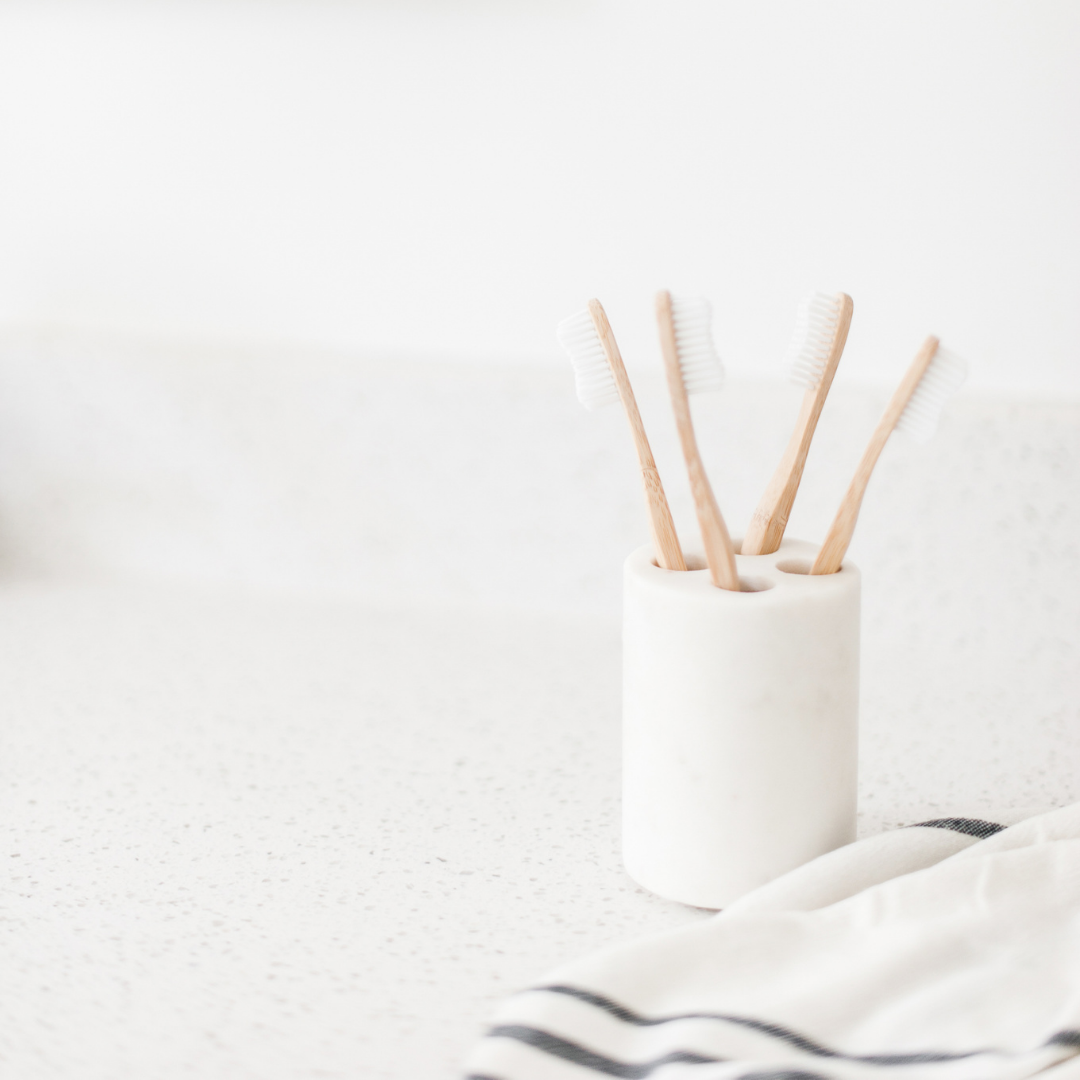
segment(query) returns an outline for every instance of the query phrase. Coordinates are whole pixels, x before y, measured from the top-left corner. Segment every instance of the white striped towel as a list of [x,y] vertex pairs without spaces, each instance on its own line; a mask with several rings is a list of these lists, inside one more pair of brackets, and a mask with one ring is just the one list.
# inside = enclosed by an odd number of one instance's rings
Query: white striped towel
[[709,920],[607,950],[556,970],[543,984],[509,998],[466,1065],[470,1080],[813,1080],[863,1078],[913,1080],[1011,1080],[1040,1073],[1048,1080],[1080,1080],[1080,804],[1012,823],[951,818],[927,822],[850,844],[758,889]]

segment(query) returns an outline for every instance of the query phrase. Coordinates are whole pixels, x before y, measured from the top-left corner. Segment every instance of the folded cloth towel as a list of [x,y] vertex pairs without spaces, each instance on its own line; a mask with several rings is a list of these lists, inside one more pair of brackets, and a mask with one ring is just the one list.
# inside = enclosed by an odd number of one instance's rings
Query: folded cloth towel
[[891,1077],[906,1080],[1009,1080],[1045,1072],[1047,1080],[1080,1080],[1080,804],[1012,823],[955,818],[930,821],[850,844],[763,886],[708,920],[604,951],[554,971],[543,984],[509,998],[466,1065],[471,1080],[638,1080],[807,1080]]

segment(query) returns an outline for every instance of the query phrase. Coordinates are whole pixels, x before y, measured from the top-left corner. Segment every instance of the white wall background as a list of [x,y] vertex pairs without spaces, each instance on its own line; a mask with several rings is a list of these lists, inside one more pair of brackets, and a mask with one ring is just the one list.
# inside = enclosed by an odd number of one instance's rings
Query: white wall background
[[311,343],[382,355],[555,360],[552,325],[591,294],[605,298],[631,362],[654,364],[650,296],[660,285],[713,297],[720,348],[735,371],[774,373],[800,296],[809,288],[843,288],[856,298],[856,318],[841,379],[893,380],[928,331],[974,361],[973,386],[1039,395],[1080,396],[1080,6],[1067,0],[723,3],[710,0],[478,0],[384,3],[341,0],[110,3],[6,0],[0,6],[0,320],[217,340]]

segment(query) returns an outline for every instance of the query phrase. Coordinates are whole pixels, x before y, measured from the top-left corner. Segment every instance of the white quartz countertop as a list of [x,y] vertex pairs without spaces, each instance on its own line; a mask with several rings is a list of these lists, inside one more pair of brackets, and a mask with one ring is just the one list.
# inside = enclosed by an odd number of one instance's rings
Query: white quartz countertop
[[565,958],[610,941],[701,916],[641,892],[621,872],[617,848],[617,627],[607,620],[443,610],[394,611],[194,592],[30,584],[0,590],[4,776],[0,804],[4,882],[0,938],[0,1074],[13,1077],[449,1077],[497,999]]
[[[450,1080],[497,1000],[565,961],[602,945],[706,917],[637,889],[620,868],[618,826],[620,559],[644,541],[645,522],[623,421],[578,410],[566,372],[354,364],[346,358],[189,356],[30,335],[0,343],[0,1076],[14,1080],[315,1080],[329,1077]],[[934,816],[1056,805],[1080,799],[1080,405],[959,399],[930,450],[889,447],[870,489],[851,555],[864,571],[860,828],[865,833]],[[715,404],[696,406],[704,453],[722,506],[737,534],[778,457],[797,403],[773,386],[732,386]],[[821,537],[886,395],[837,386],[826,408],[790,533]],[[696,533],[660,383],[635,376],[655,449],[687,547]]]
[[[3,687],[3,781],[0,800],[4,881],[0,935],[0,1073],[21,1078],[201,1077],[205,1078],[450,1077],[496,1001],[562,961],[608,943],[705,916],[640,891],[622,872],[618,851],[618,625],[613,619],[444,608],[397,610],[186,589],[21,583],[0,590],[0,667]],[[961,810],[1073,800],[1080,738],[1074,724],[1036,723],[1010,709],[943,716],[911,687],[901,732],[872,697],[864,708],[862,831]]]

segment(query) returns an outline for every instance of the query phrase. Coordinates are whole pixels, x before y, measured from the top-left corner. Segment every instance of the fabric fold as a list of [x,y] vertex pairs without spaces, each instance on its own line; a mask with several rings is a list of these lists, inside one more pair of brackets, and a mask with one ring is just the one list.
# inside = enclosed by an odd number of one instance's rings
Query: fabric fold
[[540,984],[505,1001],[467,1064],[466,1075],[487,1080],[593,1080],[603,1076],[668,1080],[822,1080],[894,1076],[924,1080],[1011,1080],[1045,1071],[1056,1080],[1072,1078],[1080,1050],[1080,808],[1080,804],[1013,823],[969,818],[939,819],[860,841],[816,860],[757,890],[709,920],[610,948],[559,968]]

